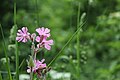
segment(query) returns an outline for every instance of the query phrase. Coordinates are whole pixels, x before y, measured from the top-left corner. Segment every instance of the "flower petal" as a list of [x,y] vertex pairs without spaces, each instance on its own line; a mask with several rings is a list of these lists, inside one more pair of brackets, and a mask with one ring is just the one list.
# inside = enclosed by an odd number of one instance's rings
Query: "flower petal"
[[37,43],[38,42],[40,42],[40,37],[38,35],[36,38]]
[[29,69],[27,69],[27,73],[30,73],[32,71]]
[[27,33],[28,30],[27,27],[23,27],[22,29],[23,33]]
[[26,38],[23,38],[22,42],[25,42],[23,43],[27,42],[27,39]]
[[47,44],[45,44],[45,48],[48,50],[52,49],[51,48],[51,46]]
[[50,31],[50,29],[46,28],[45,31],[45,33],[49,33]]
[[53,45],[53,40],[51,39],[52,40],[48,40],[49,45]]

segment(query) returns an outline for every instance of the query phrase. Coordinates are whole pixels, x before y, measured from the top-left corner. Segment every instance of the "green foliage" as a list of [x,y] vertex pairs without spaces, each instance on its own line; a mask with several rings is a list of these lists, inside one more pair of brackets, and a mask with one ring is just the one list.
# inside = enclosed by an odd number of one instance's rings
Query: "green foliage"
[[0,80],[2,80],[2,76],[0,71]]
[[[35,0],[26,0],[28,1],[20,0],[16,0],[17,2],[17,11],[16,20],[18,28],[19,29],[20,27],[27,26],[30,32],[34,31],[36,27],[48,27],[51,29],[52,37],[54,40],[54,46],[53,46],[51,51],[45,52],[43,49],[42,53],[38,53],[37,59],[38,58],[39,60],[42,56],[43,57],[47,60],[46,61],[48,65],[54,57],[55,58],[56,55],[59,51],[61,55],[57,59],[54,60],[54,64],[51,65],[52,69],[57,71],[60,72],[70,72],[71,76],[71,80],[119,80],[120,78],[120,64],[119,66],[120,60],[120,32],[120,21],[119,23],[120,17],[120,0],[37,0],[38,7],[36,11],[36,4]],[[15,29],[16,28],[12,27],[14,23],[13,16],[13,1],[9,2],[5,1],[6,0],[1,0],[0,3],[0,9],[3,10],[0,14],[0,21],[3,25],[3,31],[5,35],[5,41],[7,46],[8,44],[8,52],[9,52],[8,56],[10,60],[11,65],[10,63],[11,71],[15,71],[15,53],[14,51],[16,47],[15,46],[15,40],[14,42],[15,37],[14,33],[13,33]],[[80,34],[80,38],[78,38],[79,44],[76,41],[76,37],[72,38],[72,40],[68,45],[68,42],[66,47],[65,43],[67,42],[71,35],[75,34],[74,33],[77,29],[77,19],[76,21],[78,11],[77,9],[79,4],[77,3],[80,3],[80,17],[85,11],[86,15],[85,20],[87,20],[87,24],[82,28]],[[27,43],[28,45],[18,43],[19,45],[19,51],[20,62],[21,64],[19,70],[20,68],[20,73],[26,73],[26,64],[24,59],[30,54],[30,50],[26,47],[29,47],[29,43]],[[77,73],[78,69],[76,66],[78,62],[77,59],[76,50],[78,46],[78,45],[80,45],[80,59],[79,63],[81,68],[80,73],[80,79],[78,78]],[[0,58],[4,58],[3,50],[2,46],[3,40],[0,40]],[[5,65],[4,66],[0,60],[1,67],[0,65],[0,71],[5,69],[2,69],[6,66]],[[36,20],[39,20],[39,26],[36,26],[36,25],[38,21]],[[37,12],[37,15],[40,17],[35,17]],[[65,45],[65,49],[61,49]],[[0,36],[1,39],[3,37],[1,36]]]
[[10,68],[10,65],[8,64],[10,64],[8,60],[7,50],[5,40],[3,30],[1,24],[0,25],[1,32],[3,39],[3,47],[6,60],[6,65],[8,73],[9,79],[9,80],[13,80],[12,79]]

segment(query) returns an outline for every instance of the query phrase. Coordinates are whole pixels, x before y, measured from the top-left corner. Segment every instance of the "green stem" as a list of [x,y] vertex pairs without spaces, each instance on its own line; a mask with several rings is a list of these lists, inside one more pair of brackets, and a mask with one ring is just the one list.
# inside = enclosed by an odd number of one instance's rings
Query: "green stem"
[[[16,48],[15,49],[16,61],[16,80],[19,80],[19,58],[18,47],[18,43],[15,37],[15,44]],[[15,36],[17,32],[17,28],[16,17],[16,0],[14,0],[14,20],[15,32]]]
[[30,79],[31,80],[33,80],[33,76],[32,67],[31,68]]
[[36,54],[38,53],[34,53],[34,60],[36,60]]
[[79,28],[75,31],[77,32],[74,32],[74,33],[67,42],[57,54],[51,61],[48,65],[49,68],[51,64],[59,57],[62,52],[66,47],[72,40],[80,30],[81,28],[82,27],[83,27],[86,22],[87,21],[83,22],[85,23],[79,24]]
[[19,69],[20,69],[25,61],[25,60],[24,58],[20,64]]
[[[18,47],[18,43],[15,38],[15,44],[16,48],[15,48],[16,60],[16,80],[19,80],[19,56]],[[15,25],[16,29],[17,31],[17,25]]]
[[0,80],[2,80],[2,76],[0,71]]
[[[32,60],[34,60],[34,56],[37,56],[33,54],[35,53],[35,52],[34,48],[35,50],[35,46],[34,42],[32,42],[31,51]],[[33,73],[32,68],[31,66],[30,78],[30,80],[33,80]]]
[[3,39],[3,46],[6,59],[6,64],[9,77],[9,80],[13,80],[12,79],[10,68],[8,58],[6,45],[4,35],[3,30],[1,24],[0,25],[1,31]]
[[[76,48],[77,56],[76,54],[77,58],[77,71],[79,79],[80,79],[80,30],[77,34],[77,50]],[[77,21],[77,29],[79,29],[79,24],[81,23],[80,20],[80,2],[78,6]]]

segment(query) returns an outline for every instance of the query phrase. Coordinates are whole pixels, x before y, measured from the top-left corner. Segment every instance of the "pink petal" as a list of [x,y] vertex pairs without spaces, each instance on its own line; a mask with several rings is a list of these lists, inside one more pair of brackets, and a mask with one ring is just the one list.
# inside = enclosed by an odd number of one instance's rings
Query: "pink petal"
[[18,33],[17,32],[17,36],[22,36],[24,34]]
[[28,35],[30,35],[29,31],[27,34]]
[[38,32],[40,36],[42,33],[40,28],[37,28],[36,31],[37,32]]
[[45,33],[49,33],[50,31],[50,29],[46,28],[45,31]]
[[41,30],[43,33],[45,29],[44,28],[43,26],[41,29]]
[[38,35],[36,38],[37,43],[38,42],[40,42],[40,37]]
[[37,32],[39,33],[40,28],[37,28],[36,31]]
[[27,39],[25,38],[24,37],[22,42],[25,42],[23,43],[27,42]]
[[28,30],[27,27],[23,27],[22,29],[23,33],[27,33]]
[[45,36],[50,37],[50,33],[49,33]]
[[[32,34],[31,35],[32,38],[36,37],[36,34],[34,33]],[[28,35],[30,34],[29,32]]]
[[47,67],[46,66],[46,64],[42,64],[38,67],[43,68]]
[[37,48],[40,48],[40,44],[37,44]]
[[17,41],[21,39],[21,37],[16,37],[16,39]]
[[46,59],[42,59],[41,62],[43,63],[45,60]]
[[46,67],[46,64],[41,65],[44,67]]
[[53,40],[48,40],[49,45],[53,45]]
[[30,73],[31,71],[31,69],[27,69],[27,73]]
[[45,44],[45,48],[48,50],[52,49],[51,48],[51,46],[47,44]]
[[16,37],[16,40],[19,42],[23,40],[23,37]]
[[17,31],[21,34],[22,34],[24,33],[20,30]]

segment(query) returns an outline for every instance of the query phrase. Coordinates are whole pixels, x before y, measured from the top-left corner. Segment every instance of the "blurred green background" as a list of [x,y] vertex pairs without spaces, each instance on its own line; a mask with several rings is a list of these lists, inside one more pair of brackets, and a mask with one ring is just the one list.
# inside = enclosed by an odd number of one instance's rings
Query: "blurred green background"
[[[120,0],[37,0],[37,2],[34,0],[17,0],[17,22],[18,28],[20,28],[24,26],[28,26],[29,32],[34,32],[37,27],[43,27],[41,26],[47,27],[51,29],[51,37],[54,41],[54,44],[51,51],[45,51],[43,50],[42,52],[38,53],[37,58],[41,59],[43,56],[46,60],[47,65],[61,49],[65,44],[73,33],[76,31],[78,7],[78,6],[80,2],[80,14],[84,13],[85,11],[86,15],[85,20],[87,20],[87,22],[83,28],[82,26],[82,31],[80,34],[80,67],[81,71],[79,75],[77,75],[77,71],[76,64],[77,66],[76,51],[77,44],[76,41],[76,36],[71,42],[62,53],[62,55],[54,62],[52,66],[51,66],[54,71],[59,74],[65,74],[69,73],[70,74],[70,78],[57,78],[54,80],[120,80],[120,21]],[[5,37],[5,40],[8,46],[8,52],[10,63],[11,71],[15,73],[15,65],[14,42],[12,34],[10,31],[14,23],[13,22],[13,4],[13,0],[0,0],[0,22],[2,25]],[[25,74],[27,68],[26,59],[28,59],[28,55],[30,54],[30,45],[29,43],[23,44],[25,43],[19,43],[19,50],[20,64],[23,60],[22,68],[21,66],[20,71],[21,74]],[[6,71],[5,64],[4,54],[2,44],[3,42],[1,34],[0,36],[0,71]],[[39,26],[36,26],[37,19],[39,19]],[[47,76],[52,80],[53,80],[51,75]],[[39,16],[35,16],[37,12]],[[37,6],[37,11],[36,9]],[[55,76],[57,75],[52,75]]]

